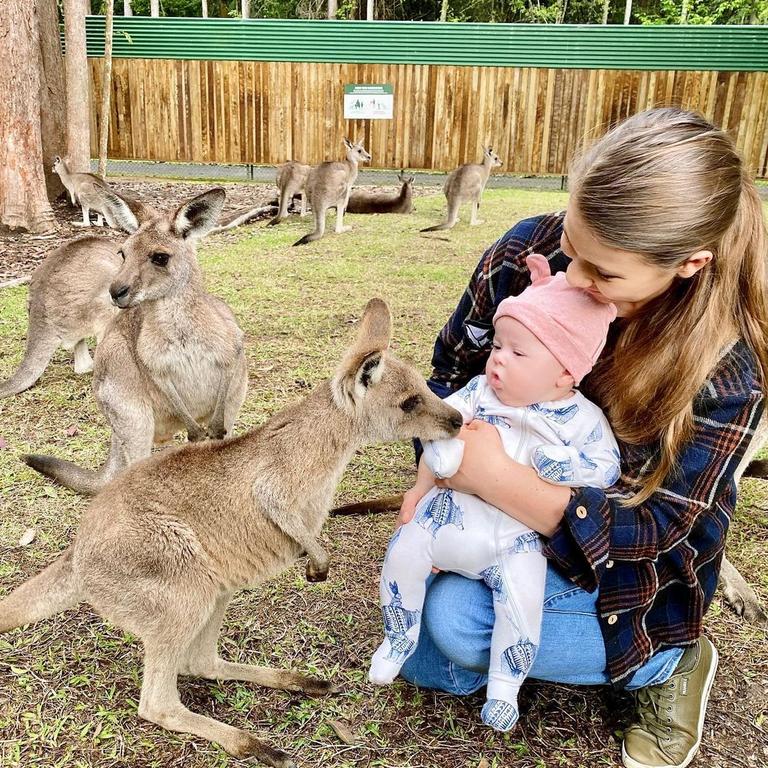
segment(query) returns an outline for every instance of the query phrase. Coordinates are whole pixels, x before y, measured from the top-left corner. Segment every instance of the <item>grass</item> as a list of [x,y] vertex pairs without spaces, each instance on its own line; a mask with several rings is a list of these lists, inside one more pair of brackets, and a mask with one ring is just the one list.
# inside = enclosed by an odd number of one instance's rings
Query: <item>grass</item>
[[[333,559],[327,583],[307,585],[301,563],[266,585],[241,594],[229,611],[221,642],[223,655],[234,660],[294,667],[334,678],[342,692],[328,699],[311,699],[232,682],[180,681],[181,698],[194,710],[249,729],[292,753],[300,766],[449,768],[487,766],[592,768],[618,765],[620,734],[626,722],[627,698],[604,688],[581,689],[530,682],[523,689],[521,727],[511,735],[497,735],[479,723],[482,695],[459,698],[399,684],[378,690],[365,683],[366,664],[381,635],[377,603],[378,569],[393,522],[389,516],[330,520],[323,537]],[[566,193],[489,189],[484,200],[485,227],[470,228],[464,223],[438,237],[418,235],[418,229],[439,220],[444,204],[442,196],[417,199],[413,217],[348,217],[354,231],[302,248],[290,247],[309,227],[295,218],[278,228],[253,227],[212,237],[201,245],[200,256],[209,289],[230,303],[247,335],[250,390],[237,428],[254,426],[330,374],[353,332],[352,323],[372,294],[389,301],[395,321],[395,352],[412,359],[426,375],[434,337],[451,312],[483,250],[520,217],[565,207]],[[0,637],[0,763],[9,768],[158,767],[210,768],[240,764],[213,744],[162,730],[137,718],[141,648],[134,638],[103,622],[86,607]],[[86,502],[68,491],[50,485],[18,461],[21,452],[53,453],[95,467],[106,454],[108,432],[90,393],[90,378],[74,376],[67,354],[59,353],[36,388],[0,404],[0,589],[5,593],[39,570],[69,543]],[[710,704],[704,746],[694,766],[761,766],[767,763],[768,648],[763,630],[742,623],[717,598],[707,617],[707,630],[720,651],[722,663]],[[763,482],[744,481],[728,554],[765,600],[768,596],[768,498]],[[368,447],[355,458],[339,489],[339,501],[368,498],[408,488],[413,472],[409,445]],[[26,327],[24,287],[0,291],[0,378],[9,375],[21,358]],[[354,733],[356,744],[342,744],[330,724],[338,719]],[[15,545],[26,528],[36,528],[36,540],[24,549]]]

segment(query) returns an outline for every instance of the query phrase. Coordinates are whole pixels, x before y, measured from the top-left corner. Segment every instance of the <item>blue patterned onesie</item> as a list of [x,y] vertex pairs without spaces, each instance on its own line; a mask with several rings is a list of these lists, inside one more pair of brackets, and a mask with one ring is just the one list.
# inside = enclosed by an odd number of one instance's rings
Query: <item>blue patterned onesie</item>
[[[486,702],[481,713],[483,721],[497,730],[509,731],[518,720],[517,695],[535,657],[539,640],[546,567],[538,534],[478,497],[453,490],[433,487],[419,502],[412,520],[397,530],[390,542],[382,569],[380,592],[385,638],[372,658],[369,679],[376,684],[390,684],[417,646],[426,582],[433,566],[484,581],[493,590],[495,614]],[[577,391],[565,399],[522,407],[501,404],[481,374],[445,400],[463,414],[465,423],[482,418],[497,427],[507,454],[522,464],[533,466],[541,478],[551,483],[576,487],[609,487],[617,481],[620,472],[618,447],[603,412]],[[463,455],[464,441],[453,439],[425,443],[423,459],[437,477],[451,477],[459,468]]]

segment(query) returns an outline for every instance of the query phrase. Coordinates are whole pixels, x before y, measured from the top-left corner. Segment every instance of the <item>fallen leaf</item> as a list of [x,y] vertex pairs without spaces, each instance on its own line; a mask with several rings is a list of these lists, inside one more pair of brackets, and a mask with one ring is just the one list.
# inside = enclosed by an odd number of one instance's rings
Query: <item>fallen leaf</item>
[[488,761],[485,757],[482,757],[477,766],[477,768],[489,768],[490,765]]
[[275,366],[273,365],[266,365],[268,366],[264,366],[257,369],[258,372],[267,372],[272,370]]
[[332,720],[328,723],[342,743],[349,745],[354,744],[356,740],[354,735],[351,731],[349,727],[340,721],[336,720]]
[[22,535],[19,540],[18,545],[23,547],[29,545],[35,539],[36,535],[36,530],[33,528],[28,528]]
[[72,425],[66,429],[66,434],[71,437],[76,435],[79,434],[79,430],[77,426],[76,425]]

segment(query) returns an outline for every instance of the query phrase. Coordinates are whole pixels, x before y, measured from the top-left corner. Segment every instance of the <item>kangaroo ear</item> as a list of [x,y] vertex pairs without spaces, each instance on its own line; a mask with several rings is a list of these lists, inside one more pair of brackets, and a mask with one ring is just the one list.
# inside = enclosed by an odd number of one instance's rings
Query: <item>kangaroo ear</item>
[[352,406],[364,398],[369,388],[376,385],[381,379],[386,365],[384,354],[389,345],[391,336],[391,315],[388,307],[383,300],[374,298],[368,302],[359,327],[356,341],[348,350],[333,379],[332,386],[335,399],[340,406]]
[[140,225],[135,215],[126,202],[118,195],[107,189],[105,196],[109,203],[110,211],[116,225],[121,229],[130,234],[136,231]]
[[344,145],[345,145],[347,149],[352,149],[355,145],[346,137],[343,138]]
[[172,228],[181,238],[199,238],[204,236],[216,225],[224,204],[226,194],[223,188],[214,188],[182,204],[172,215]]

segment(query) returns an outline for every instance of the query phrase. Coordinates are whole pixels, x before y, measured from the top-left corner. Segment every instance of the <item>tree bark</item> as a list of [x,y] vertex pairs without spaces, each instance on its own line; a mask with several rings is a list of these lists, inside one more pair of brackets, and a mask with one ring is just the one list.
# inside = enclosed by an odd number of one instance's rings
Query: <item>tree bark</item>
[[441,5],[440,22],[446,22],[449,8],[449,0],[442,0]]
[[40,34],[37,4],[26,0],[5,0],[0,5],[0,91],[3,95],[3,108],[0,112],[0,224],[12,229],[24,229],[37,234],[55,231],[55,220],[46,193],[44,174],[40,115],[41,111],[40,93],[42,80]]
[[369,22],[374,20],[374,0],[367,0],[366,7],[366,18]]
[[327,9],[327,19],[335,19],[338,8],[337,0],[328,0]]
[[687,18],[689,10],[689,0],[682,0],[682,7],[681,11],[680,24],[683,25],[687,23]]
[[208,4],[207,0],[202,0],[202,10],[201,8],[203,18],[208,18]]
[[131,0],[123,0],[123,16],[133,16],[133,11],[131,5]]
[[632,0],[626,0],[625,7],[624,25],[629,25],[630,23],[632,8]]
[[250,18],[250,0],[241,0],[241,16],[244,20]]
[[90,167],[90,78],[87,59],[85,24],[85,7],[82,0],[64,0],[64,9],[66,52],[65,56],[67,99],[67,156],[70,170],[76,172],[88,172]]
[[66,83],[64,63],[61,46],[56,0],[37,0],[40,32],[41,110],[41,126],[43,165],[49,201],[53,201],[64,191],[64,187],[58,175],[53,172],[52,167],[54,156],[65,154],[67,145],[66,116]]
[[102,75],[102,95],[100,117],[99,155],[98,170],[99,174],[106,178],[107,151],[109,127],[111,87],[112,54],[113,38],[113,6],[110,1],[106,6],[105,27],[105,44]]
[[160,13],[160,0],[150,0],[150,15],[153,17],[159,17]]
[[604,0],[603,4],[602,23],[603,25],[607,25],[608,21],[609,12],[610,4],[610,0]]

